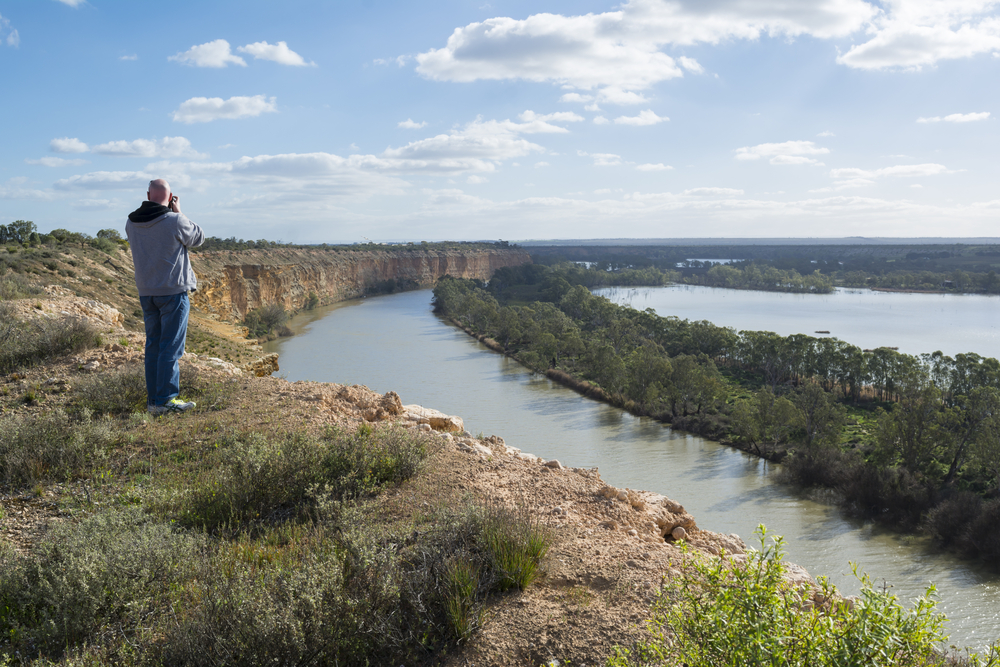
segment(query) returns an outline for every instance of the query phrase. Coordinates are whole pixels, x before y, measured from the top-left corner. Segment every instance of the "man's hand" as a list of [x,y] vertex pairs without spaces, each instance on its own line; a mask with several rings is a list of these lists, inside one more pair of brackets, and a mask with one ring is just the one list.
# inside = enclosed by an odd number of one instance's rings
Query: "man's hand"
[[176,195],[171,195],[170,203],[168,207],[170,211],[177,213],[181,213],[181,210],[179,206],[179,199]]

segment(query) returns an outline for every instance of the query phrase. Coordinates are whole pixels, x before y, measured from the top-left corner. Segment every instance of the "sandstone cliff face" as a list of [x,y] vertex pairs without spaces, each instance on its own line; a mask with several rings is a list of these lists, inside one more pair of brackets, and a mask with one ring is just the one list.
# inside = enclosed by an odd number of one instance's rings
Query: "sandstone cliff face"
[[429,288],[439,278],[445,275],[486,280],[499,268],[531,263],[528,253],[522,250],[497,248],[486,250],[454,251],[343,251],[316,249],[289,249],[233,252],[225,251],[192,254],[192,265],[198,277],[199,288],[191,297],[192,305],[224,319],[242,319],[247,312],[264,304],[277,303],[291,310],[302,308],[313,291],[324,304],[360,297],[378,284],[392,279]]

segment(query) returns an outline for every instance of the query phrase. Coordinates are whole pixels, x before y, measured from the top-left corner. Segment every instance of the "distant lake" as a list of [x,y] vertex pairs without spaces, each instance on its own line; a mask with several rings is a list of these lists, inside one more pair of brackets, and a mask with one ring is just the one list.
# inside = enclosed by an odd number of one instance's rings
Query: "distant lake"
[[[899,351],[916,355],[939,350],[952,357],[957,353],[974,352],[985,357],[1000,358],[1000,296],[901,293],[839,288],[832,294],[821,295],[741,290],[685,285],[670,285],[662,287],[603,288],[593,291],[617,303],[641,310],[652,308],[659,315],[691,320],[703,320],[738,330],[772,331],[781,335],[806,334],[821,337],[834,337],[862,348],[898,347]],[[829,334],[815,334],[828,329]]]

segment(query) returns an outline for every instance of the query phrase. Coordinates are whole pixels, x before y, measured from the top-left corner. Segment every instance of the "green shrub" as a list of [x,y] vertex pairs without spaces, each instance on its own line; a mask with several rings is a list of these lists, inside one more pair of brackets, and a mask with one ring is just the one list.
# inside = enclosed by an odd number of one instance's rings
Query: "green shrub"
[[12,272],[12,274],[0,276],[0,300],[10,300],[24,298],[45,292],[44,290],[34,285],[21,275]]
[[298,432],[269,435],[258,433],[228,433],[219,438],[203,461],[194,481],[187,480],[153,501],[155,508],[176,517],[185,525],[201,527],[213,531],[221,529],[240,530],[254,523],[272,521],[299,515],[314,503],[316,489],[321,489],[324,496],[341,499],[373,495],[387,485],[400,483],[415,475],[427,452],[423,440],[398,427],[375,429],[364,426],[349,435],[334,430],[322,439]]
[[34,365],[52,357],[82,350],[99,345],[99,335],[86,321],[75,318],[67,318],[55,320],[43,318],[26,321],[16,319],[13,310],[6,304],[0,303],[0,374],[10,373]]
[[165,603],[171,586],[187,575],[183,567],[192,561],[204,542],[199,537],[179,534],[167,525],[152,521],[137,508],[99,514],[78,524],[56,524],[49,535],[28,555],[8,555],[0,571],[0,632],[23,657],[38,654],[57,656],[67,648],[84,643],[95,643],[99,636],[110,638],[131,633],[152,611]]
[[481,626],[484,614],[479,598],[481,585],[480,566],[467,554],[458,554],[447,563],[444,575],[444,607],[451,633],[459,640],[466,640]]
[[538,575],[539,565],[547,553],[551,543],[551,536],[536,514],[523,505],[509,507],[494,501],[485,507],[479,528],[478,541],[486,556],[495,580],[494,588],[502,592],[513,588],[526,589]]
[[85,410],[80,419],[73,419],[59,409],[39,415],[15,415],[0,420],[0,483],[6,487],[27,488],[39,482],[64,481],[88,474],[108,461],[108,449],[118,440],[118,434],[112,422],[92,420]]
[[[691,560],[694,571],[676,578],[663,589],[655,605],[651,626],[655,639],[639,644],[631,651],[619,648],[607,664],[611,667],[687,664],[691,667],[714,667],[718,665],[829,666],[909,666],[944,665],[946,660],[938,649],[946,637],[943,631],[944,616],[935,610],[933,586],[907,610],[887,590],[874,588],[869,577],[861,575],[862,592],[852,603],[836,596],[833,587],[821,578],[818,591],[794,587],[784,579],[783,543],[780,537],[767,544],[763,525],[758,530],[762,549],[749,552],[745,564],[719,558]],[[813,599],[828,602],[814,606]],[[973,655],[969,664],[979,664]]]
[[273,333],[285,324],[291,316],[282,305],[275,303],[261,306],[247,313],[243,323],[248,329],[251,337],[261,338]]
[[142,364],[130,364],[119,368],[80,379],[74,390],[76,405],[99,415],[112,415],[119,416],[145,410],[147,399],[144,368]]

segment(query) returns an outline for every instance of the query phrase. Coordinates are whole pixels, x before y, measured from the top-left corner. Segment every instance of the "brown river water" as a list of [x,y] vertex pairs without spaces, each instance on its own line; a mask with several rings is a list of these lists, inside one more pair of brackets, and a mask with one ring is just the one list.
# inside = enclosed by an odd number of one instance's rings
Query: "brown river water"
[[[852,561],[881,585],[884,581],[903,602],[922,594],[932,582],[938,589],[939,607],[947,616],[952,645],[979,647],[1000,637],[1000,574],[933,549],[923,538],[893,534],[869,524],[845,518],[835,507],[776,482],[777,466],[722,445],[585,398],[488,349],[430,312],[431,291],[424,290],[340,303],[300,315],[289,324],[297,335],[268,344],[265,350],[279,353],[280,374],[288,379],[361,384],[379,392],[397,391],[405,404],[415,403],[463,417],[469,432],[501,435],[509,445],[574,467],[599,467],[602,478],[612,485],[659,492],[683,504],[703,528],[722,533],[737,533],[752,545],[757,524],[765,524],[769,534],[785,536],[788,559],[808,569],[814,576],[825,575],[846,594],[856,593],[859,587],[849,568]],[[753,295],[755,317],[763,308],[783,313],[782,327],[787,328],[788,295],[720,290],[731,305],[747,294]],[[913,302],[897,301],[914,295],[882,293],[877,305],[882,312],[913,311]],[[768,328],[725,321],[710,307],[698,314],[686,313],[680,316],[741,328]],[[645,309],[644,300],[668,298],[661,292],[648,291],[644,294],[620,292],[615,298]],[[908,331],[916,328],[912,313],[907,317],[889,316],[896,321]],[[843,325],[850,305],[838,302],[838,319]],[[992,350],[970,348],[945,351],[973,351],[994,357]],[[820,328],[810,320],[802,325],[804,334]],[[863,309],[858,317],[872,325],[872,314]],[[969,307],[983,308],[977,300],[965,300]],[[710,301],[711,291],[694,300]],[[929,345],[917,352],[947,347]],[[886,329],[886,340],[898,340]],[[783,334],[794,332],[772,326]]]

